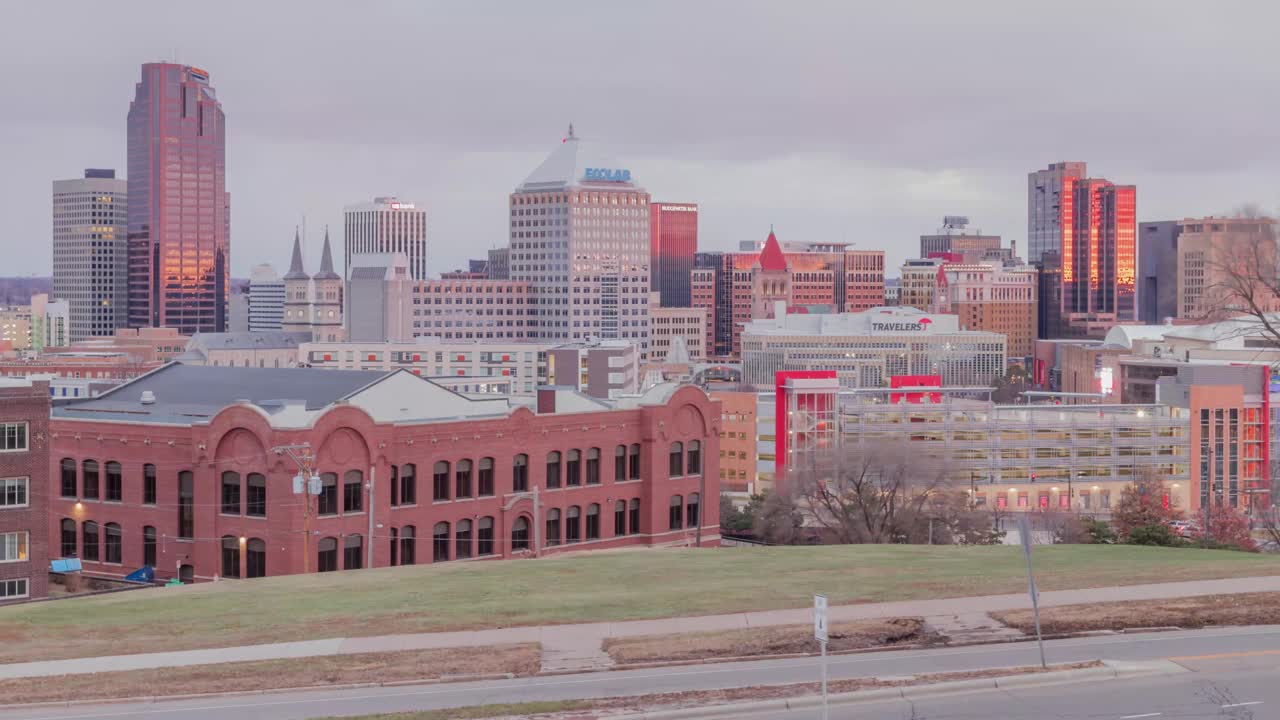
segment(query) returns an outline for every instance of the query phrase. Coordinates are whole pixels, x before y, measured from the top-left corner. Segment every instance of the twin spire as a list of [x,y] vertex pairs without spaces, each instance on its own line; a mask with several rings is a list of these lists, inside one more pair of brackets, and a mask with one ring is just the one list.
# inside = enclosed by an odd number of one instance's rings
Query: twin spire
[[[313,278],[305,273],[300,239],[300,235],[297,228],[295,228],[295,238],[289,271],[282,279],[289,280],[304,280]],[[329,280],[342,279],[334,270],[328,229],[326,225],[320,269],[313,279]]]

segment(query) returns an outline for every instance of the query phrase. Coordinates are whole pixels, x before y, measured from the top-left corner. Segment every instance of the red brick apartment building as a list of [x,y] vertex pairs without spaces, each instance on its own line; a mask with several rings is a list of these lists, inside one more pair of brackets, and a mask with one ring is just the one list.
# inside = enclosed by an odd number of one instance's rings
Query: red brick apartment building
[[[150,564],[161,578],[249,577],[494,557],[513,557],[586,549],[675,544],[718,545],[720,404],[694,386],[661,385],[639,396],[605,402],[560,388],[539,389],[534,408],[504,398],[479,400],[460,395],[408,372],[202,367],[171,364],[100,396],[55,407],[50,425],[54,487],[50,499],[48,538],[59,555],[79,554],[87,571],[119,576]],[[321,489],[318,498],[294,493],[298,464],[283,447],[309,446]]]
[[0,378],[0,604],[45,596],[47,592],[48,560],[46,545],[48,517],[46,502],[48,483],[48,427],[50,407],[48,382]]

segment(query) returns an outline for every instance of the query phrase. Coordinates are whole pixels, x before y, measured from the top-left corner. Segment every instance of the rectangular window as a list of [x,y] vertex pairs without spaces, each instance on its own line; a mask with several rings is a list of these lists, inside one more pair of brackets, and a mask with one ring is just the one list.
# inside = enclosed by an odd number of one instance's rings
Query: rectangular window
[[13,508],[26,507],[29,503],[29,478],[0,478],[0,508]]
[[0,424],[0,452],[19,452],[28,450],[28,422],[7,422]]
[[228,472],[223,474],[221,492],[221,513],[237,515],[241,514],[241,493],[240,476],[236,473]]
[[65,498],[73,498],[77,497],[77,463],[73,460],[68,458],[61,461],[60,470],[60,474],[61,496]]
[[152,464],[146,464],[143,468],[143,504],[154,505],[157,503],[157,483],[156,466]]
[[0,563],[28,561],[28,547],[29,533],[25,531],[18,531],[0,534]]
[[357,478],[353,480],[348,477],[344,483],[343,506],[344,512],[360,512],[362,509],[362,499],[363,489],[361,480]]
[[18,578],[16,579],[0,580],[0,600],[9,600],[23,598],[27,597],[29,593],[29,582],[27,578]]
[[266,517],[266,485],[264,476],[257,473],[250,473],[246,479],[246,515],[256,517]]
[[108,462],[105,466],[105,500],[108,501],[118,502],[122,501],[122,466],[117,462]]
[[178,538],[191,539],[194,535],[194,510],[193,506],[194,494],[194,480],[192,471],[181,471],[178,476],[179,485],[178,492]]

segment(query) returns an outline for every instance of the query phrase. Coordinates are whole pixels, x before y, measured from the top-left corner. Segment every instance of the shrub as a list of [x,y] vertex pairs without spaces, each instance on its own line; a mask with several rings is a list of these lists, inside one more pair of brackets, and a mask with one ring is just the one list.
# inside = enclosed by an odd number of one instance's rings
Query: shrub
[[1085,533],[1088,539],[1084,542],[1095,544],[1109,544],[1117,542],[1117,535],[1108,522],[1091,517],[1082,519]]
[[1175,547],[1182,544],[1181,539],[1176,536],[1168,525],[1162,524],[1151,524],[1131,528],[1128,533],[1126,542],[1129,544],[1154,546]]

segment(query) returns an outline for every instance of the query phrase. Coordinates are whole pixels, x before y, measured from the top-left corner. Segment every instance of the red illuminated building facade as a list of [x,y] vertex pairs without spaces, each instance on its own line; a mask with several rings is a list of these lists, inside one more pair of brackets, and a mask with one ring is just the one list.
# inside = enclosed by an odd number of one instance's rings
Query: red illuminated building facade
[[707,352],[709,356],[725,358],[741,357],[741,330],[751,319],[770,318],[776,302],[785,302],[790,311],[859,312],[885,304],[884,251],[853,250],[842,244],[791,243],[781,245],[772,230],[760,251],[724,253],[697,253],[691,279],[691,297],[693,306],[707,309]]
[[[51,555],[79,555],[87,572],[120,576],[149,564],[160,578],[254,577],[369,567],[531,555],[628,546],[718,544],[720,405],[695,386],[659,385],[641,396],[608,403],[555,387],[540,390],[534,406],[464,397],[411,373],[207,367],[173,364],[97,398],[55,407],[50,425],[52,483],[48,515]],[[304,445],[312,455],[319,496],[295,494],[296,460]]]
[[650,204],[650,227],[651,249],[650,267],[652,291],[659,293],[661,307],[691,307],[691,273],[694,267],[694,256],[697,251],[698,209],[697,204],[683,203],[665,203],[654,201]]
[[229,236],[229,196],[225,187],[225,117],[206,71],[191,66],[168,63],[144,63],[142,74],[127,115],[128,151],[128,327],[170,327],[184,334],[226,331],[229,296],[230,241]]

